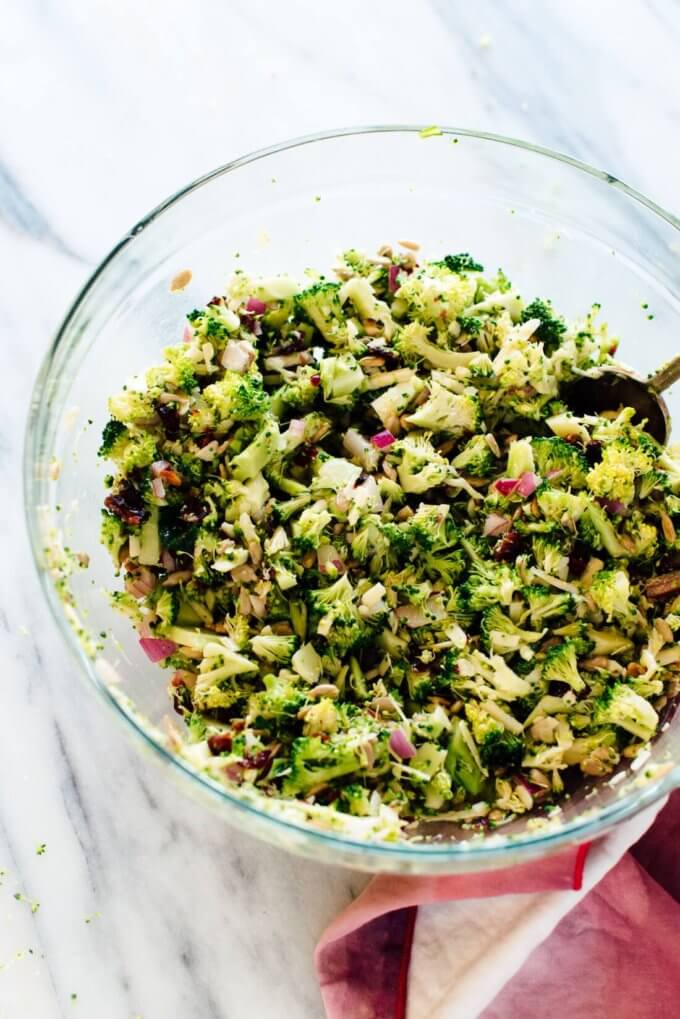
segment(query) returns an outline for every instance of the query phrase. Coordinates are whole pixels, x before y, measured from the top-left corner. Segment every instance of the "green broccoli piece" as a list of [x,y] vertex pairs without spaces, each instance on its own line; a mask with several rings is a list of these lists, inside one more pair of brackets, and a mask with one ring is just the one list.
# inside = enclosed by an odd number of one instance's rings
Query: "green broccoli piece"
[[506,473],[509,478],[519,478],[526,473],[534,473],[536,469],[534,456],[534,452],[530,438],[524,438],[512,441],[509,447]]
[[298,637],[261,633],[249,640],[251,649],[258,659],[279,664],[288,664],[299,644]]
[[522,589],[522,594],[528,604],[528,612],[532,626],[541,626],[545,620],[559,618],[573,611],[574,601],[572,595],[567,592],[563,592],[540,585],[532,585]]
[[577,447],[558,436],[534,437],[531,441],[534,457],[538,473],[545,478],[551,471],[561,471],[560,475],[555,479],[559,484],[579,488],[585,487],[589,466],[587,460]]
[[371,630],[368,624],[359,614],[355,599],[355,591],[345,573],[340,578],[328,587],[307,592],[310,604],[318,620],[317,633],[328,641],[329,647],[340,654],[344,654],[361,644],[370,636]]
[[498,604],[509,604],[513,595],[518,589],[520,585],[519,577],[515,570],[505,564],[497,564],[488,562],[481,565],[475,564],[472,569],[468,578],[463,587],[469,609],[476,612]]
[[276,583],[281,591],[285,592],[297,585],[299,576],[302,571],[301,565],[296,557],[287,552],[282,551],[272,557],[269,561],[274,572],[274,576]]
[[251,443],[230,461],[229,465],[233,475],[238,481],[244,482],[257,476],[270,461],[278,450],[280,438],[278,426],[276,419],[272,417],[264,420],[261,429]]
[[536,535],[532,541],[532,552],[536,563],[539,568],[552,576],[566,578],[569,566],[569,557],[562,538],[554,533]]
[[605,549],[608,554],[615,558],[630,557],[631,553],[621,543],[611,521],[607,518],[603,509],[593,501],[587,507],[578,522],[579,534],[583,541],[596,550]]
[[340,297],[340,284],[326,281],[320,281],[296,295],[295,302],[296,307],[318,330],[324,338],[332,345],[341,347],[347,345],[349,337],[346,321]]
[[297,411],[308,409],[312,405],[319,395],[319,370],[311,365],[302,365],[297,368],[295,378],[277,389],[271,398],[271,409],[276,416],[281,416],[285,407]]
[[394,425],[416,397],[425,389],[425,382],[414,373],[410,379],[391,386],[384,391],[381,395],[371,402],[371,406],[386,429]]
[[304,509],[300,516],[292,524],[292,543],[295,548],[303,552],[316,550],[322,542],[325,528],[333,521],[331,515],[325,507],[317,503]]
[[504,655],[513,654],[523,649],[528,649],[533,644],[540,640],[544,631],[536,632],[523,630],[509,619],[496,604],[484,610],[480,629],[484,644],[491,653]]
[[158,458],[156,438],[150,433],[145,432],[141,433],[126,429],[112,445],[107,455],[109,459],[115,462],[121,474],[129,474],[136,469],[147,467]]
[[128,540],[128,533],[122,521],[116,516],[107,512],[106,510],[101,510],[101,525],[100,536],[102,544],[106,547],[113,561],[117,572],[120,566],[120,553],[122,548]]
[[387,536],[383,531],[380,517],[375,514],[368,514],[362,518],[359,528],[354,534],[351,541],[352,556],[360,562],[367,563],[370,575],[377,575],[382,573],[386,566],[391,544]]
[[285,523],[301,510],[308,506],[312,499],[311,493],[306,491],[291,499],[278,501],[274,500],[271,505],[274,519],[277,523],[281,524]]
[[569,521],[574,523],[579,520],[586,510],[589,504],[589,495],[585,492],[572,492],[550,487],[546,484],[539,486],[536,495],[537,502],[544,517],[549,521],[562,523],[565,518]]
[[324,741],[319,737],[300,737],[293,741],[290,753],[291,770],[284,780],[282,791],[285,796],[293,797],[307,794],[310,790],[324,786],[339,778],[364,770],[359,748],[351,745],[346,735],[341,734]]
[[154,606],[156,616],[161,627],[173,626],[177,621],[180,605],[180,599],[179,594],[176,588],[156,588],[157,595]]
[[482,478],[490,476],[497,470],[497,460],[483,435],[475,435],[467,443],[460,453],[455,456],[451,462],[454,468],[462,474]]
[[400,329],[394,342],[394,346],[408,364],[416,364],[423,360],[431,367],[454,372],[459,368],[469,366],[471,362],[482,357],[477,351],[469,352],[451,351],[438,346],[429,340],[427,327],[418,322],[412,322]]
[[125,389],[109,399],[109,409],[113,419],[128,424],[138,424],[148,422],[153,422],[156,418],[156,410],[152,401],[147,393],[129,389]]
[[240,422],[245,421],[261,421],[269,410],[270,403],[268,395],[263,389],[262,380],[258,373],[243,374],[233,371],[225,371],[221,378],[204,389],[202,395],[219,420]]
[[635,480],[653,469],[654,461],[645,451],[635,446],[626,437],[614,441],[604,446],[601,461],[591,469],[587,476],[588,488],[595,497],[616,500],[627,504],[631,502],[635,495]]
[[627,655],[633,652],[634,646],[633,641],[628,637],[614,629],[598,630],[587,626],[585,633],[586,638],[592,643],[592,654],[599,656],[612,657],[621,654]]
[[521,764],[523,755],[523,743],[521,738],[505,730],[501,732],[496,731],[490,732],[479,747],[480,757],[484,765],[488,768],[503,768],[511,770],[519,768]]
[[542,666],[541,675],[545,682],[558,682],[565,683],[577,693],[585,689],[586,683],[579,674],[577,660],[577,654],[580,649],[578,641],[572,639],[563,642],[550,648],[547,653]]
[[443,432],[456,436],[477,431],[481,422],[481,409],[477,395],[468,393],[462,394],[454,393],[432,380],[428,399],[407,417],[409,425],[433,432]]
[[566,330],[566,326],[563,319],[555,314],[550,302],[539,299],[536,299],[524,308],[521,319],[522,323],[537,319],[541,322],[533,336],[542,343],[547,354],[552,354],[560,345]]
[[485,782],[485,775],[480,756],[466,722],[457,716],[451,719],[452,727],[445,764],[446,768],[454,784],[463,789],[472,797],[478,797],[482,792]]
[[401,487],[407,494],[421,494],[431,488],[444,484],[451,474],[450,464],[441,454],[437,453],[426,435],[418,435],[412,434],[400,439],[391,447],[389,459],[397,464],[397,473]]
[[169,381],[179,389],[190,394],[198,385],[196,373],[197,364],[187,356],[185,347],[167,347],[164,353],[169,369]]
[[624,683],[617,683],[607,688],[596,702],[593,714],[594,725],[612,725],[625,730],[641,740],[646,741],[652,738],[658,728],[659,716],[650,703]]
[[248,703],[248,717],[256,727],[266,723],[273,723],[278,727],[290,728],[296,723],[298,713],[307,700],[306,690],[298,685],[300,681],[293,673],[283,670],[277,675],[269,674],[264,677],[263,682],[265,689],[250,696]]
[[437,505],[421,503],[415,513],[406,521],[398,526],[407,530],[410,540],[425,550],[432,550],[445,547],[448,541],[447,536],[447,520],[450,507],[446,504]]
[[319,372],[325,402],[343,407],[351,407],[363,387],[365,378],[360,366],[351,353],[323,358],[320,365]]
[[623,621],[630,621],[635,618],[636,611],[635,607],[630,601],[630,582],[628,576],[624,570],[619,569],[615,570],[603,570],[596,574],[589,591],[590,595],[597,606],[606,616],[609,621],[616,619]]
[[410,317],[429,325],[434,324],[443,327],[452,322],[472,304],[477,287],[476,277],[470,277],[453,272],[441,263],[430,263],[408,275],[403,276],[392,306],[394,315],[410,312]]
[[224,339],[238,330],[241,324],[238,315],[226,306],[222,300],[211,304],[200,310],[195,309],[186,316],[191,324],[195,334],[207,340],[217,340]]
[[479,263],[467,252],[463,252],[453,255],[447,255],[440,261],[435,261],[428,264],[434,265],[442,265],[452,273],[477,272],[484,272],[484,267]]
[[127,427],[120,420],[110,419],[104,427],[102,434],[101,442],[98,452],[98,457],[108,458],[122,436],[127,434]]
[[356,783],[351,783],[344,786],[340,795],[339,803],[342,810],[354,816],[369,816],[371,813],[370,798],[370,790],[367,788]]

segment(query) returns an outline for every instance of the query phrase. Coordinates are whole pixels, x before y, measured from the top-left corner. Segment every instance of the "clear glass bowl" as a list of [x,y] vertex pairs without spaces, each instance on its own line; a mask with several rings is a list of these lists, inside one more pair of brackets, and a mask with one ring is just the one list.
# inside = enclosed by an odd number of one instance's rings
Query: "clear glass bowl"
[[[134,631],[110,609],[105,590],[113,585],[111,564],[98,539],[105,466],[97,461],[96,448],[107,416],[106,400],[130,375],[157,361],[160,349],[181,337],[185,313],[220,290],[229,273],[241,266],[258,273],[303,273],[307,267],[328,268],[337,252],[351,246],[373,250],[386,241],[416,239],[428,255],[468,250],[488,268],[503,267],[526,296],[549,296],[566,315],[582,314],[595,299],[621,342],[621,357],[645,373],[676,352],[680,326],[680,221],[612,177],[569,158],[506,138],[451,129],[423,139],[415,126],[344,130],[293,141],[242,158],[205,176],[162,204],[131,230],[101,264],[72,305],[42,366],[32,401],[26,437],[25,488],[29,528],[46,595],[62,634],[75,652],[83,674],[128,728],[166,769],[241,828],[292,851],[364,869],[417,873],[440,873],[505,866],[595,837],[680,785],[680,722],[668,726],[654,745],[648,763],[614,783],[585,789],[564,806],[561,825],[541,833],[519,826],[481,838],[441,825],[434,840],[372,845],[278,817],[208,779],[170,751],[158,723],[168,711],[164,674],[141,654]],[[54,545],[60,535],[64,545],[89,556],[89,566],[66,577]],[[189,287],[172,294],[168,282],[184,268],[194,273]]]

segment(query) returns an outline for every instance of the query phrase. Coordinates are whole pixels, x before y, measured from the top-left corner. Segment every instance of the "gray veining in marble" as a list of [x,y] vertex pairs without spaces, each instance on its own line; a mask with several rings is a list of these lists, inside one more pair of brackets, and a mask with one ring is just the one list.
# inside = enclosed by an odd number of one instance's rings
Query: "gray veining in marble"
[[343,5],[245,0],[228,3],[118,0],[7,0],[0,37],[0,312],[5,399],[0,403],[1,536],[4,558],[0,581],[0,666],[3,726],[0,746],[0,1019],[83,1017],[90,1019],[279,1019],[318,1019],[322,1012],[312,964],[313,945],[324,925],[366,883],[363,876],[294,860],[231,830],[186,797],[136,751],[80,681],[41,600],[24,535],[19,483],[22,434],[32,379],[59,318],[93,266],[129,225],[185,181],[248,150],[309,131],[355,123],[411,122],[455,124],[515,135],[590,160],[673,209],[678,172],[680,6],[667,0],[535,3],[531,0],[346,1]]

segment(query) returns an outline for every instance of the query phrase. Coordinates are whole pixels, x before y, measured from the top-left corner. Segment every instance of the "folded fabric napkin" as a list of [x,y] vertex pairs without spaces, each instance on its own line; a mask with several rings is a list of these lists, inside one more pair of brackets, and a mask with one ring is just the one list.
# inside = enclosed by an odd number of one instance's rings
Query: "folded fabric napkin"
[[656,821],[658,803],[597,842],[508,869],[432,878],[379,875],[325,931],[316,950],[316,965],[328,1019],[516,1019],[541,1019],[566,1004],[565,987],[571,1019],[610,1019],[614,1000],[617,1019],[637,1019],[676,1014],[680,997],[680,965],[672,959],[673,933],[680,933],[680,793],[675,793]]

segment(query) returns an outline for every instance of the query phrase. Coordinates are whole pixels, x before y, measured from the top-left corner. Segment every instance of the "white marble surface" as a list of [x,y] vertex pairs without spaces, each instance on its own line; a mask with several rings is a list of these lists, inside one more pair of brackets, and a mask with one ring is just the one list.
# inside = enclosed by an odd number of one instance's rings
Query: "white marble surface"
[[43,606],[24,537],[19,481],[22,434],[31,381],[49,338],[80,283],[119,235],[155,203],[189,179],[250,149],[313,130],[355,123],[410,122],[457,124],[521,136],[592,161],[673,209],[677,184],[680,8],[669,0],[630,3],[584,0],[478,0],[474,3],[449,0],[351,0],[333,6],[307,0],[179,3],[175,0],[7,0],[0,37],[0,326],[6,395],[0,406],[0,465],[3,499],[0,529],[5,567],[0,574],[2,724],[0,762],[0,1019],[48,1019],[78,1015],[92,1019],[278,1019],[317,1019],[322,1013],[312,963],[312,945],[325,924],[363,885],[366,877],[293,860],[230,829],[185,798],[130,745],[97,700],[84,690]]

